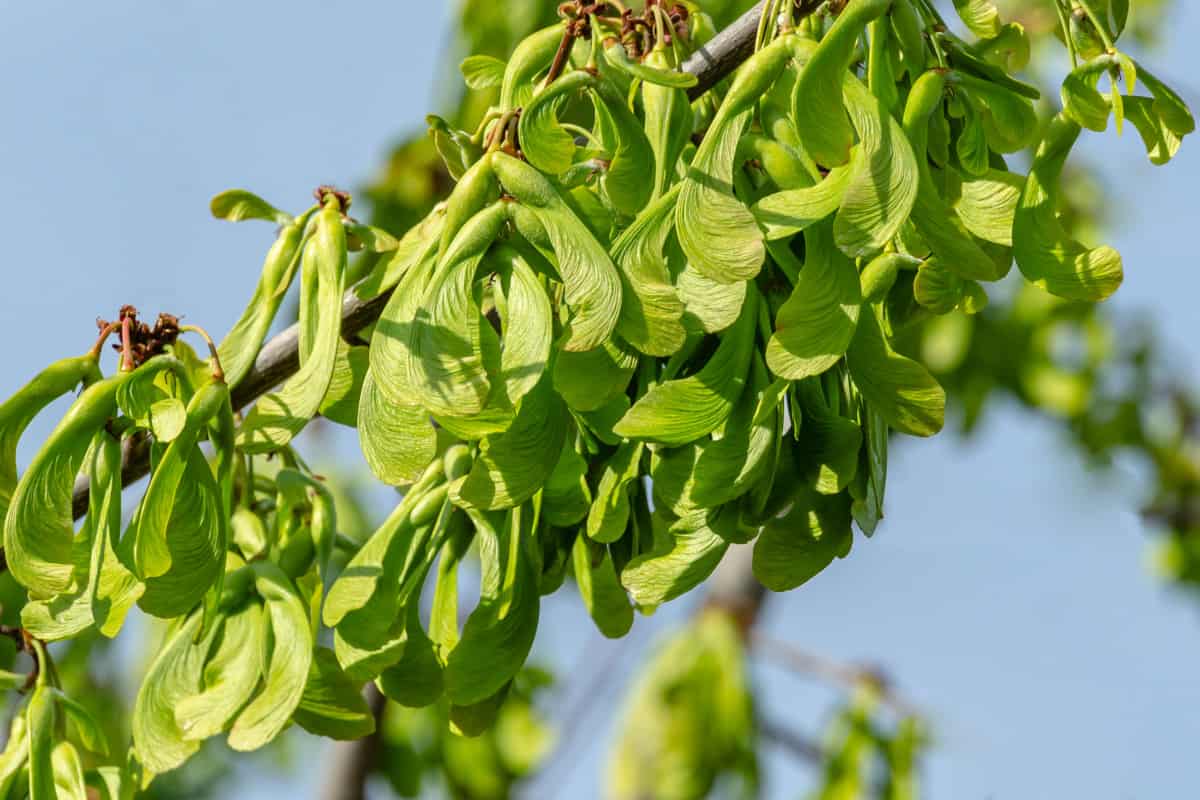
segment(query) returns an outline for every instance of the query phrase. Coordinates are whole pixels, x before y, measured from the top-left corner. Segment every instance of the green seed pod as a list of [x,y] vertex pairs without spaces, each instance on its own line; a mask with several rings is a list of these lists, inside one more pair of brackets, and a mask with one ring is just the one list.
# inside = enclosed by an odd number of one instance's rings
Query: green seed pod
[[508,61],[500,93],[500,107],[504,110],[513,110],[527,105],[532,98],[535,90],[535,78],[549,68],[563,38],[564,28],[561,23],[556,23],[525,38],[515,49]]
[[448,484],[443,483],[421,496],[413,507],[409,519],[409,524],[416,528],[432,523],[446,500],[448,489]]
[[887,11],[891,0],[851,0],[814,51],[797,82],[793,103],[793,114],[806,151],[819,163],[827,167],[841,166],[848,162],[855,133],[847,115],[842,95],[844,77],[854,57],[854,51],[867,24]]
[[6,513],[18,481],[17,448],[20,437],[36,415],[54,400],[72,390],[81,383],[90,384],[102,379],[97,356],[89,355],[63,359],[48,366],[0,406],[0,520]]
[[899,271],[903,269],[914,269],[920,264],[919,260],[901,253],[885,253],[875,258],[864,267],[861,274],[862,293],[865,301],[874,303],[883,301],[895,282]]
[[221,343],[217,351],[229,386],[236,386],[251,368],[281,304],[291,284],[300,261],[301,248],[311,211],[284,226],[268,253],[255,292],[242,315]]
[[910,77],[914,80],[924,72],[926,63],[926,51],[921,22],[910,0],[893,0],[890,16],[891,26],[902,53],[904,66]]
[[72,492],[74,483],[94,434],[105,425],[115,412],[117,391],[133,373],[122,373],[92,384],[82,393],[47,439],[16,486],[5,521],[4,542],[10,572],[35,598],[44,599],[68,590],[74,570],[72,544],[75,535],[72,508]]
[[463,225],[472,217],[499,198],[499,186],[492,168],[491,155],[485,155],[464,174],[447,201],[445,221],[442,228],[438,256],[440,261]]
[[459,443],[450,446],[443,455],[444,467],[447,480],[452,481],[466,474],[470,471],[472,460],[470,449],[467,445]]

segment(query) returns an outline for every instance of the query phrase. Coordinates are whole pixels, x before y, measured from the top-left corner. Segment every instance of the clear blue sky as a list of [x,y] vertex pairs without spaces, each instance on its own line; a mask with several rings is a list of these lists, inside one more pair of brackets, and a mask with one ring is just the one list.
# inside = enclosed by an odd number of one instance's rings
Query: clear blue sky
[[[318,182],[358,186],[378,167],[392,137],[419,125],[432,103],[432,69],[445,36],[446,4],[413,2],[83,3],[0,1],[0,46],[7,68],[0,80],[0,181],[5,284],[0,316],[10,327],[0,394],[6,395],[50,359],[82,351],[93,336],[92,319],[130,301],[151,314],[168,309],[219,332],[234,322],[253,286],[272,231],[264,225],[218,223],[206,214],[209,196],[231,186],[248,187],[286,208],[301,208]],[[906,694],[932,714],[940,741],[927,773],[929,796],[938,800],[1077,798],[1116,800],[1186,796],[1195,786],[1194,754],[1200,728],[1200,621],[1196,604],[1164,587],[1145,567],[1147,537],[1135,513],[1144,478],[1132,465],[1105,476],[1088,475],[1054,429],[1010,408],[993,415],[983,433],[966,445],[949,435],[900,447],[892,463],[887,521],[877,536],[801,591],[773,599],[765,616],[768,631],[818,653],[885,664]],[[1122,220],[1112,239],[1126,257],[1127,280],[1113,304],[1128,313],[1148,313],[1164,332],[1180,367],[1200,379],[1195,298],[1200,287],[1193,250],[1200,144],[1191,140],[1170,168],[1151,168],[1132,133],[1118,141],[1112,133],[1088,139],[1086,154],[1104,165],[1108,192]],[[632,642],[613,646],[592,633],[576,604],[558,606],[544,617],[538,652],[567,670],[617,650],[621,677],[633,671],[647,643],[688,611],[686,602],[638,622]],[[767,667],[759,670],[766,705],[811,733],[833,697],[827,689]],[[1181,0],[1158,64],[1185,87],[1200,68],[1200,8]],[[567,781],[571,796],[594,797],[613,702],[603,702],[589,719]],[[807,774],[774,756],[766,769],[771,798],[796,798]],[[286,784],[258,775],[262,796],[306,796],[320,762],[308,758],[304,773]]]

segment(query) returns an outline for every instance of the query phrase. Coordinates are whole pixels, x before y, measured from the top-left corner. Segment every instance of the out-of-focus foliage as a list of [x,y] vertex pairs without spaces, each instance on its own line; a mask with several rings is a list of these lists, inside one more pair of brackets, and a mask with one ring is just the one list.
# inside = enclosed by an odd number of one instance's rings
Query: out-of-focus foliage
[[757,784],[756,743],[753,700],[741,631],[725,613],[715,610],[704,612],[665,641],[645,664],[628,691],[617,740],[612,748],[608,768],[609,796],[616,800],[637,800],[650,797],[665,800],[688,800],[707,796],[719,782],[728,796],[750,796]]
[[528,667],[518,675],[492,727],[480,736],[468,737],[453,731],[448,707],[444,703],[416,709],[389,702],[383,712],[383,724],[379,741],[378,769],[393,790],[402,797],[427,797],[439,792],[459,800],[501,800],[510,796],[518,781],[534,772],[554,746],[556,734],[537,706],[537,699],[551,687],[551,676],[536,668]]

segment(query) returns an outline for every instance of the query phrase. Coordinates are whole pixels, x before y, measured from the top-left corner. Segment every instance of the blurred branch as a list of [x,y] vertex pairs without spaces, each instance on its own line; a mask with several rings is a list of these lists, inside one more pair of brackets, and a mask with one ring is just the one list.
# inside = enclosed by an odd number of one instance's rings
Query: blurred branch
[[824,758],[824,754],[819,744],[787,727],[773,719],[760,715],[756,720],[759,733],[763,739],[779,747],[794,757],[806,763],[820,764]]
[[368,703],[376,722],[375,731],[362,739],[336,742],[328,759],[324,784],[319,796],[320,800],[365,800],[367,780],[380,748],[380,738],[386,701],[373,682],[367,682],[365,691]]
[[892,681],[879,666],[863,666],[841,663],[823,656],[805,651],[787,642],[775,639],[758,631],[751,630],[748,635],[748,641],[755,653],[795,672],[813,676],[829,683],[850,689],[868,687],[877,692],[881,701],[905,716],[919,716],[919,712],[909,703],[896,695]]

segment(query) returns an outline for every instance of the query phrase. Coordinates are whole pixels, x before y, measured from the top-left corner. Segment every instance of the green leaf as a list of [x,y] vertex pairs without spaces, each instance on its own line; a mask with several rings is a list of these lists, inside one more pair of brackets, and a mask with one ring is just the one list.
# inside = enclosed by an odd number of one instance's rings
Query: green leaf
[[774,467],[770,459],[777,436],[777,409],[783,393],[773,392],[760,357],[753,361],[751,388],[742,395],[725,424],[720,439],[704,439],[683,448],[659,450],[655,455],[651,471],[655,502],[682,516],[695,509],[714,508],[729,503],[750,491]]
[[651,552],[633,558],[621,572],[620,580],[638,607],[655,607],[686,593],[708,578],[719,563],[729,545],[729,541],[714,530],[715,511],[700,509],[678,519],[667,519],[660,511],[654,514],[654,546]]
[[809,228],[805,233],[806,261],[792,294],[776,314],[775,332],[766,347],[767,365],[775,375],[793,380],[821,374],[841,358],[854,335],[862,299],[859,277],[853,263],[834,245],[830,224]]
[[[655,163],[655,173],[652,198],[658,199],[676,182],[680,158],[690,139],[694,125],[694,116],[690,102],[683,88],[674,88],[653,82],[644,82],[641,91],[645,132],[654,155]],[[645,65],[663,71],[670,70],[675,66],[671,50],[655,48],[645,59]]]
[[224,503],[212,471],[197,445],[200,434],[228,399],[228,388],[222,383],[213,381],[200,388],[188,405],[188,419],[184,430],[169,446],[157,465],[145,495],[130,525],[131,530],[122,546],[132,551],[127,560],[134,565],[134,571],[146,584],[138,604],[149,613],[169,618],[187,612],[216,579],[224,564]]
[[838,210],[863,157],[861,151],[855,151],[849,165],[832,169],[821,181],[810,187],[783,190],[764,197],[753,206],[752,211],[764,230],[767,239],[772,240],[790,237],[825,219]]
[[552,370],[552,378],[554,389],[573,410],[583,412],[596,411],[625,393],[638,364],[638,356],[613,339],[592,350],[581,352],[561,352],[556,355]]
[[344,223],[347,241],[347,250],[356,252],[365,250],[370,253],[382,253],[396,250],[399,246],[400,242],[388,232],[378,227],[360,223],[347,219]]
[[979,115],[972,103],[966,102],[962,104],[965,114],[962,127],[955,144],[957,158],[959,163],[968,175],[978,176],[985,174],[989,170],[990,155],[985,128]]
[[1177,93],[1151,73],[1139,62],[1135,62],[1137,75],[1153,95],[1153,111],[1167,129],[1181,139],[1195,130],[1195,120],[1188,106]]
[[1063,81],[1061,92],[1064,115],[1085,128],[1099,132],[1106,130],[1109,118],[1114,107],[1112,102],[1097,90],[1098,79],[1116,64],[1116,59],[1108,54],[1104,54],[1081,64],[1071,71]]
[[52,752],[52,766],[53,778],[56,791],[51,796],[59,800],[88,800],[88,793],[85,783],[82,763],[74,746],[70,742],[62,741],[56,744]]
[[289,579],[275,566],[267,562],[258,562],[253,565],[255,572],[255,588],[265,603],[267,613],[263,626],[269,621],[272,647],[264,673],[264,681],[261,691],[237,716],[228,736],[229,747],[239,751],[255,750],[274,739],[288,722],[303,693],[313,655],[314,642],[305,605]]
[[839,413],[826,396],[819,380],[810,378],[796,383],[794,393],[796,404],[792,414],[793,426],[798,427],[798,444],[793,455],[798,457],[799,466],[811,485],[817,492],[827,495],[837,494],[847,487],[856,476],[858,468],[858,455],[863,439],[863,434],[858,424]]
[[558,189],[530,165],[498,152],[494,160],[495,172],[505,187],[525,209],[529,210],[543,227],[557,257],[558,268],[565,292],[565,304],[571,312],[560,347],[566,351],[581,351],[593,349],[609,339],[616,325],[622,302],[619,274],[608,253],[570,208]]
[[409,603],[406,615],[406,644],[402,658],[380,674],[376,682],[381,693],[390,700],[401,705],[416,708],[428,706],[435,702],[442,696],[444,688],[442,663],[438,660],[433,643],[421,626],[418,603]]
[[982,39],[996,36],[1000,33],[1001,27],[999,12],[995,5],[989,0],[954,0],[954,6],[959,16],[972,34]]
[[686,335],[682,320],[684,305],[672,284],[663,251],[675,220],[674,212],[679,190],[674,188],[642,211],[634,222],[613,242],[610,251],[613,260],[619,268],[622,281],[622,305],[616,329],[622,338],[638,350],[648,355],[667,356],[678,350]]
[[264,671],[264,659],[268,649],[266,638],[267,630],[262,605],[256,600],[250,600],[241,608],[224,618],[219,634],[220,638],[205,664],[199,692],[180,701],[174,710],[176,724],[185,740],[199,742],[219,733],[227,727],[253,694]]
[[439,204],[420,222],[409,229],[401,239],[390,257],[378,261],[368,276],[354,286],[354,293],[363,300],[375,297],[393,287],[411,270],[422,262],[436,262],[437,254],[447,215],[445,207]]
[[588,537],[598,542],[609,543],[617,541],[627,530],[630,514],[629,485],[640,476],[639,466],[644,447],[644,443],[626,440],[619,445],[616,451],[605,463],[598,482],[594,499],[588,512],[585,530]]
[[685,444],[710,433],[722,424],[741,395],[749,373],[751,354],[754,348],[758,307],[757,291],[748,296],[738,321],[722,336],[720,344],[708,362],[695,374],[684,378],[665,381],[650,388],[613,428],[618,436],[671,445]]
[[254,294],[237,322],[219,345],[218,354],[229,386],[236,386],[250,370],[292,282],[300,262],[309,214],[307,213],[282,228],[267,254]]
[[194,613],[173,628],[159,649],[144,678],[135,702],[131,726],[134,750],[139,761],[152,773],[164,773],[179,766],[198,750],[200,743],[186,740],[176,721],[175,710],[179,703],[200,691],[208,641],[197,644],[194,640],[200,628],[201,613]]
[[592,501],[592,494],[587,482],[588,462],[579,451],[572,437],[568,436],[556,465],[546,482],[543,489],[541,517],[550,524],[562,527],[574,526],[587,517]]
[[[688,89],[697,85],[697,78],[692,74],[676,70],[659,67],[639,61],[630,58],[624,46],[618,42],[612,44],[605,49],[605,56],[608,62],[620,70],[648,84],[678,89]],[[653,53],[662,53],[657,47]],[[646,61],[652,60],[648,54]]]
[[1057,296],[1079,301],[1101,301],[1110,296],[1124,279],[1121,256],[1110,247],[1087,248],[1069,236],[1057,217],[1057,184],[1067,156],[1080,133],[1080,126],[1060,114],[1050,122],[1043,140],[1036,153],[1014,221],[1013,231],[1014,255],[1019,268],[1027,280]]
[[536,95],[522,111],[519,121],[518,133],[523,154],[531,165],[542,172],[557,176],[567,171],[574,163],[576,148],[574,136],[562,126],[558,119],[558,112],[566,100],[594,83],[594,78],[589,73],[580,70],[566,73]]
[[768,521],[754,544],[752,567],[756,578],[771,591],[789,591],[802,585],[827,567],[835,557],[844,557],[849,551],[852,541],[850,499],[846,494],[822,495],[801,487],[791,507],[784,516]]
[[508,430],[502,434],[485,437],[480,444],[479,453],[468,475],[450,491],[457,504],[482,509],[503,509],[520,505],[541,489],[552,471],[565,439],[569,418],[567,408],[552,388],[549,376],[544,376],[538,386],[521,400],[516,417]]
[[416,525],[411,518],[415,509],[437,503],[444,498],[442,463],[440,459],[430,465],[384,522],[355,553],[329,590],[323,609],[323,621],[329,628],[350,626],[347,632],[356,642],[365,646],[378,645],[393,635],[403,601],[402,584],[408,578],[417,554],[426,543],[429,530],[428,520]]
[[[93,532],[93,521],[86,520],[80,536],[73,544],[74,573],[71,590],[45,600],[28,600],[20,610],[21,624],[31,635],[45,641],[55,641],[76,636],[91,626],[93,622],[90,597],[87,588],[90,554],[97,540]],[[98,435],[109,436],[105,431]]]
[[684,321],[686,328],[707,333],[716,333],[729,327],[738,319],[744,305],[748,282],[744,281],[730,284],[725,284],[710,280],[688,265],[677,275],[677,291],[685,309]]
[[475,289],[476,276],[485,253],[499,234],[507,213],[502,203],[496,203],[472,217],[455,237],[441,260],[411,318],[401,323],[407,325],[407,349],[397,353],[407,355],[407,375],[402,381],[412,392],[416,401],[430,412],[448,416],[470,416],[484,410],[492,386],[481,344],[482,317]]
[[633,610],[625,591],[618,579],[608,546],[589,541],[587,537],[581,535],[576,537],[573,547],[573,565],[577,586],[589,614],[602,634],[609,638],[620,638],[628,632],[633,622]]
[[364,346],[351,346],[339,339],[337,347],[337,354],[328,390],[318,409],[320,414],[330,420],[354,428],[358,422],[360,396],[369,364],[368,348]]
[[289,225],[293,220],[292,216],[276,208],[258,196],[246,190],[232,189],[214,196],[210,204],[211,213],[216,218],[235,222],[251,219],[269,221],[281,226]]
[[426,411],[418,405],[402,405],[390,401],[378,386],[373,371],[369,369],[363,381],[362,393],[359,400],[357,427],[359,432],[359,443],[371,472],[381,481],[396,487],[412,483],[433,458],[437,447],[436,434]]
[[676,232],[690,266],[707,278],[718,283],[734,283],[753,278],[760,270],[765,257],[763,237],[754,217],[743,201],[735,196],[733,188],[734,159],[740,137],[752,116],[751,110],[739,114],[725,113],[728,106],[724,105],[708,130],[687,171],[676,207]]
[[917,198],[913,208],[911,219],[916,231],[943,263],[963,277],[981,280],[997,280],[1007,272],[990,258],[973,239],[965,226],[942,196],[925,159],[926,128],[929,116],[940,111],[944,77],[938,71],[930,71],[921,78],[911,92],[904,114],[904,127],[906,135],[913,144],[921,172]]
[[1013,221],[1025,184],[1025,177],[1009,172],[990,169],[975,177],[965,178],[961,185],[959,198],[954,208],[967,231],[977,239],[1011,249]]
[[867,24],[889,10],[890,0],[856,0],[844,8],[813,52],[797,81],[793,102],[793,111],[804,148],[817,163],[830,168],[845,165],[850,159],[850,149],[854,142],[854,132],[847,115],[843,95],[845,77],[854,56],[855,47]]
[[860,402],[859,425],[864,432],[865,444],[862,450],[857,479],[850,487],[852,498],[852,516],[866,536],[872,536],[883,517],[883,502],[886,483],[888,444],[888,427],[886,419],[872,409],[864,402]]
[[843,89],[846,106],[858,136],[862,155],[852,161],[851,172],[834,224],[834,236],[838,247],[849,257],[863,257],[875,254],[891,241],[910,214],[916,198],[919,181],[918,163],[900,125],[874,95],[853,76],[846,75]]
[[489,697],[470,705],[451,704],[448,713],[451,733],[461,737],[478,737],[493,727],[511,689],[511,680]]
[[945,391],[921,364],[894,351],[881,330],[876,310],[870,312],[863,314],[853,341],[847,354],[847,365],[852,378],[869,405],[887,420],[889,425],[900,432],[916,436],[933,436],[944,426]]
[[49,365],[0,406],[0,520],[6,515],[14,491],[18,482],[17,447],[20,438],[33,418],[55,399],[71,391],[81,383],[93,383],[101,379],[96,357],[86,356],[63,359]]
[[81,704],[57,689],[52,689],[51,693],[54,699],[64,712],[78,740],[89,752],[101,757],[109,755],[109,749],[105,733],[89,710]]
[[75,537],[72,508],[74,482],[95,432],[105,425],[116,409],[115,395],[118,389],[131,373],[124,373],[95,383],[85,389],[51,433],[17,484],[5,521],[4,546],[8,568],[16,580],[28,590],[31,598],[46,599],[69,589],[75,569],[72,544]]
[[946,314],[958,307],[964,296],[964,281],[946,268],[934,257],[921,264],[913,283],[913,296],[917,302],[935,314]]
[[491,88],[498,87],[503,83],[506,63],[492,56],[476,54],[468,57],[461,62],[460,70],[468,87],[473,90],[480,91]]
[[481,576],[480,602],[464,626],[461,638],[449,655],[444,675],[446,694],[453,705],[466,706],[482,702],[502,689],[523,665],[532,645],[537,626],[539,607],[537,584],[522,541],[531,534],[532,511],[520,506],[508,512],[506,521],[498,531],[484,513],[472,512],[480,554]]
[[969,100],[976,103],[984,126],[989,146],[1000,153],[1013,153],[1025,149],[1034,141],[1039,126],[1037,113],[1030,98],[992,81],[961,72],[955,72],[952,79],[966,89]]
[[1155,113],[1153,102],[1147,98],[1129,97],[1124,100],[1126,115],[1137,129],[1143,141],[1151,162],[1156,165],[1161,165],[1170,161],[1178,151],[1183,140],[1167,127],[1161,116]]
[[509,59],[505,71],[499,103],[501,109],[510,110],[528,106],[533,96],[535,80],[547,67],[553,59],[563,38],[564,31],[561,22],[557,22],[526,37],[517,45]]
[[920,262],[911,256],[901,253],[884,253],[868,262],[863,268],[860,274],[863,299],[868,302],[882,302],[894,285],[900,271],[917,267]]
[[597,81],[591,88],[595,117],[595,128],[600,144],[611,156],[607,169],[602,173],[599,183],[614,208],[621,214],[634,217],[645,208],[652,195],[653,185],[646,180],[647,175],[653,174],[655,166],[654,154],[641,122],[630,110],[625,101],[609,83]]
[[[26,713],[17,713],[12,715],[8,738],[4,750],[0,756],[0,796],[9,797],[9,793],[17,786],[25,784],[27,780],[30,738],[27,728]],[[25,681],[22,675],[21,685]]]
[[294,721],[306,730],[317,735],[339,740],[353,740],[369,735],[375,731],[375,719],[361,691],[361,685],[351,680],[341,669],[333,652],[327,648],[319,647],[315,652],[301,699],[293,715]]
[[500,287],[503,303],[500,309],[503,343],[499,358],[500,375],[508,405],[514,405],[538,384],[549,361],[553,335],[553,319],[549,298],[528,262],[520,252],[503,244],[492,251],[495,262],[501,266]]
[[340,309],[345,286],[347,256],[345,234],[339,211],[328,207],[318,213],[312,239],[304,246],[301,258],[303,277],[300,311],[300,368],[278,391],[262,396],[247,416],[238,432],[238,447],[248,453],[269,452],[285,445],[301,430],[316,413],[329,387],[336,359],[341,325],[340,313],[330,313],[329,309]]
[[53,753],[56,736],[55,729],[58,723],[55,703],[49,685],[39,682],[34,691],[25,710],[26,721],[29,783],[29,800],[57,800]]

